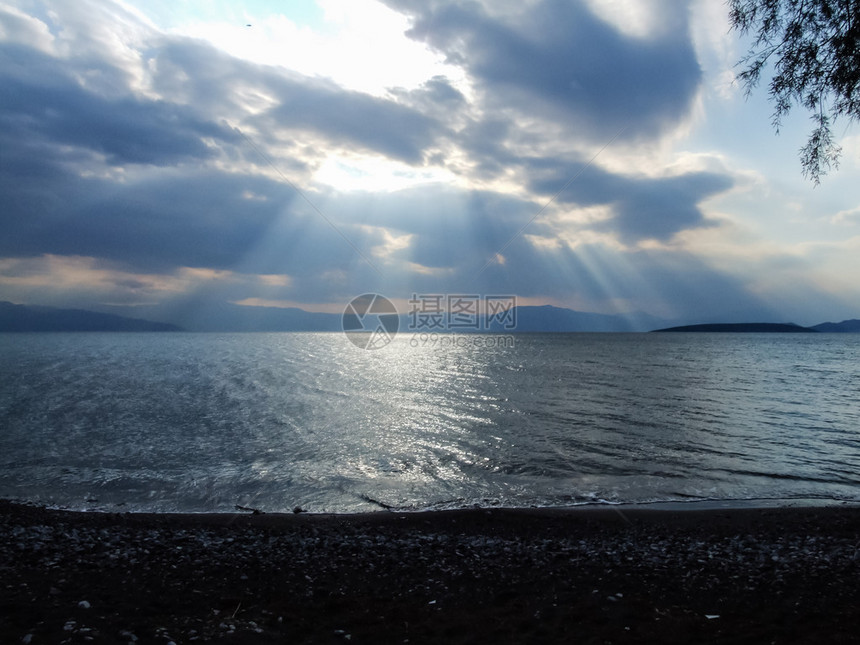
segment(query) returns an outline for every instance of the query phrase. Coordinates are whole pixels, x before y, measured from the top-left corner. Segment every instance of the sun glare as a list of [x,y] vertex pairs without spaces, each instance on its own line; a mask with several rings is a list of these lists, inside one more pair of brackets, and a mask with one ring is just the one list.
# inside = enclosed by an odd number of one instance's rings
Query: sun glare
[[303,16],[291,15],[289,4],[247,8],[239,21],[234,14],[201,17],[190,15],[185,23],[174,28],[174,32],[205,40],[233,56],[256,63],[286,68],[308,76],[327,78],[346,88],[381,96],[391,87],[416,88],[427,79],[437,75],[460,76],[458,69],[444,63],[441,57],[405,35],[410,25],[404,16],[372,0],[327,0],[319,2],[324,16],[320,28],[311,28],[303,22]]

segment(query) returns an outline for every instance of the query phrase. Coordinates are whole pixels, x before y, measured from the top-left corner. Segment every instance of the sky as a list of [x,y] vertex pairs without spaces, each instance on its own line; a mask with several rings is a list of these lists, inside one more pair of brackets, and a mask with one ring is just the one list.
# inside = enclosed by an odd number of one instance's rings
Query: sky
[[797,108],[775,135],[765,91],[747,97],[733,78],[748,44],[729,28],[726,5],[716,0],[458,0],[94,0],[58,1],[22,0],[0,4],[0,299],[22,304],[85,308],[184,324],[200,311],[217,311],[219,306],[293,307],[338,314],[358,293],[381,293],[401,306],[414,294],[516,295],[519,305],[552,305],[599,313],[640,313],[685,322],[793,321],[803,325],[860,317],[860,129],[838,120],[834,131],[843,150],[841,167],[816,186],[802,177],[798,155],[812,122]]

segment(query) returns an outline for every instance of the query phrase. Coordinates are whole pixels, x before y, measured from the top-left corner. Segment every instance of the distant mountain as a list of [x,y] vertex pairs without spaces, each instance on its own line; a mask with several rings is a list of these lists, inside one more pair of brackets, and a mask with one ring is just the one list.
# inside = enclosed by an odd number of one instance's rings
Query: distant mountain
[[[414,318],[407,313],[400,314],[399,333],[417,332],[460,333],[487,331],[495,333],[540,332],[615,332],[646,331],[667,322],[644,314],[611,315],[581,312],[547,305],[543,306],[521,306],[515,308],[516,326],[512,329],[506,329],[503,323],[493,322],[488,330],[481,317],[477,329],[466,327],[446,328],[444,324],[437,328],[422,327],[418,329],[411,328]],[[286,308],[232,305],[224,305],[202,311],[195,323],[188,323],[189,328],[201,331],[342,331],[342,314],[315,313],[296,308]]]
[[77,309],[64,309],[48,307],[18,305],[0,300],[0,332],[42,332],[65,331],[183,331],[180,327],[170,324],[150,321]]
[[734,333],[816,333],[816,329],[804,327],[791,323],[786,324],[776,323],[738,323],[734,324],[706,324],[690,325],[666,328],[654,330],[656,332],[719,332],[723,333],[727,332]]
[[837,323],[827,322],[812,326],[811,328],[823,333],[860,333],[860,320],[855,319],[851,319]]
[[[400,333],[432,331],[439,333],[467,333],[471,331],[488,331],[494,333],[564,332],[637,332],[653,330],[664,332],[770,332],[793,333],[826,332],[860,333],[860,320],[848,320],[838,323],[822,323],[809,328],[791,324],[764,323],[700,324],[666,327],[670,321],[640,313],[616,314],[599,314],[546,305],[515,307],[515,328],[506,330],[503,322],[493,321],[488,330],[482,318],[477,329],[462,328],[410,329],[411,318],[407,312],[400,315]],[[180,317],[187,330],[210,332],[285,332],[289,331],[338,332],[342,331],[342,314],[310,312],[299,308],[287,308],[237,305],[224,303],[219,305],[205,305],[188,311]],[[23,331],[183,331],[177,325],[84,310],[18,305],[0,301],[0,332]]]
[[287,308],[226,304],[217,306],[210,306],[200,310],[193,321],[189,321],[188,327],[194,331],[219,332],[271,332],[294,331],[312,332],[329,331],[342,331],[341,320],[343,314],[309,312],[295,307]]

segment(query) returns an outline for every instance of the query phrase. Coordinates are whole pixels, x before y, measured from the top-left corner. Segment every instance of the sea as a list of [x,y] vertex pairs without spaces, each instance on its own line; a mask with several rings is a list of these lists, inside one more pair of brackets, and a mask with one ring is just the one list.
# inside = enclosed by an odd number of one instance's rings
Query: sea
[[727,506],[859,503],[860,499],[860,334],[589,333],[443,336],[399,335],[383,346],[368,350],[341,333],[41,333],[0,335],[0,497],[78,510],[176,512],[233,512],[237,506],[271,512],[341,513],[392,510],[416,511],[478,507],[546,507],[707,503]]

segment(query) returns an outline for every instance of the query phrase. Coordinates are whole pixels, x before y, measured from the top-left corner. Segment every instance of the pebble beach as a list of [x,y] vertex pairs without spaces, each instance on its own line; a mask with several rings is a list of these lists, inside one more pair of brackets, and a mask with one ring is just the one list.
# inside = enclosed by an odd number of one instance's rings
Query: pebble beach
[[1,501],[0,510],[0,638],[3,643],[528,643],[569,642],[592,643],[767,643],[860,642],[860,509],[853,507],[665,511],[642,509],[472,509],[440,512],[343,515],[234,513],[193,515],[74,512]]

